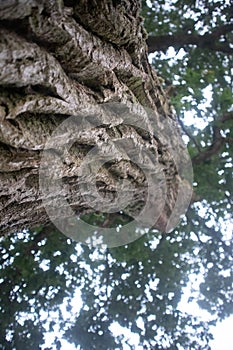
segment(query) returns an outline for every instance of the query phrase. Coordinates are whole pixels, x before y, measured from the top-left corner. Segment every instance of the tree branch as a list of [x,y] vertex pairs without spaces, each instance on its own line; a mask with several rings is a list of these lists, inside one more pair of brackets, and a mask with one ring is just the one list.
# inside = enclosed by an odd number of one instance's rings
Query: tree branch
[[203,35],[197,34],[180,33],[178,34],[155,36],[149,36],[147,40],[148,48],[148,53],[152,53],[156,51],[167,51],[168,47],[172,46],[177,49],[182,47],[191,45],[195,45],[202,48],[207,48],[212,51],[219,51],[228,54],[232,54],[233,50],[230,46],[225,40],[225,42],[219,41],[220,37],[225,34],[233,30],[233,24],[227,24],[214,29],[211,33],[207,33]]
[[233,120],[233,111],[231,112],[227,112],[223,114],[220,120],[222,123],[223,123],[229,120]]
[[186,128],[183,122],[178,115],[178,121],[181,126],[181,127],[184,132],[194,144],[199,152],[201,152],[201,148],[199,144],[197,142],[194,136],[191,135]]
[[212,35],[217,36],[215,37],[220,37],[222,35],[226,34],[231,31],[233,30],[233,24],[231,23],[229,24],[225,24],[213,29],[212,31]]
[[222,146],[227,142],[232,142],[232,139],[228,137],[223,137],[221,134],[221,129],[223,129],[223,125],[226,121],[233,120],[233,112],[226,112],[218,119],[213,127],[213,140],[211,145],[207,148],[202,151],[200,146],[194,137],[189,133],[181,119],[178,116],[178,121],[181,127],[185,134],[186,134],[196,147],[198,151],[198,154],[194,157],[192,159],[192,163],[195,164],[200,164],[200,163],[209,159],[214,155],[221,150]]
[[195,164],[199,164],[203,162],[204,161],[209,160],[212,156],[217,154],[220,150],[225,142],[225,138],[221,135],[219,127],[214,127],[213,137],[213,141],[211,145],[203,151],[192,158],[192,163]]

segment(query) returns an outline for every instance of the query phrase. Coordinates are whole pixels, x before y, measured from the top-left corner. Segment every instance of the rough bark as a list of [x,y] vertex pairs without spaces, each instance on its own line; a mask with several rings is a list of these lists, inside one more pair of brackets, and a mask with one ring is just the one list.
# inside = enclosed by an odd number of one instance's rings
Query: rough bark
[[[148,63],[147,58],[146,36],[139,13],[140,5],[138,0],[128,1],[92,0],[70,1],[38,1],[34,0],[8,1],[0,2],[0,186],[0,229],[2,234],[47,223],[49,219],[43,205],[43,197],[38,184],[38,176],[43,148],[50,135],[61,123],[71,116],[88,119],[89,123],[93,123],[93,127],[86,132],[81,132],[76,135],[76,141],[70,149],[69,159],[64,160],[60,173],[55,175],[70,189],[64,195],[75,212],[79,215],[92,210],[80,192],[77,176],[82,161],[90,149],[97,145],[104,150],[107,140],[129,140],[140,154],[142,146],[150,149],[163,167],[167,190],[164,208],[154,227],[164,229],[174,206],[179,185],[184,180],[179,176],[164,136],[143,131],[136,127],[122,122],[121,118],[110,116],[105,109],[101,109],[102,104],[120,102],[127,106],[127,111],[133,112],[133,108],[147,107],[153,110],[157,123],[167,122],[174,130],[172,146],[180,145],[178,126],[166,96],[161,87],[161,82]],[[103,197],[114,198],[119,178],[130,179],[136,191],[128,212],[135,213],[142,204],[147,192],[146,180],[142,170],[125,157],[124,151],[115,151],[116,160],[100,168],[97,178],[98,189]],[[127,190],[121,199],[123,206],[127,203]],[[63,139],[69,144],[69,135],[64,131]],[[56,197],[62,194],[54,193]]]

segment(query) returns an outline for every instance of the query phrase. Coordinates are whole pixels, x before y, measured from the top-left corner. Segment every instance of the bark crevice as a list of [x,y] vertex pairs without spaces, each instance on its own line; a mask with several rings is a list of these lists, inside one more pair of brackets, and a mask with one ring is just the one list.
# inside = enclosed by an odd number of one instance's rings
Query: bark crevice
[[[151,121],[146,114],[143,118],[147,131],[123,122],[120,113],[113,113],[106,103],[110,106],[118,102],[125,106],[121,113],[125,115],[143,114],[144,107],[152,109],[156,123],[161,124],[165,119],[174,130],[172,145],[180,144],[180,135],[175,117],[161,85],[161,81],[149,64],[147,58],[146,36],[139,13],[141,4],[138,0],[128,1],[91,1],[83,0],[78,2],[68,1],[63,2],[52,0],[39,2],[35,0],[14,2],[8,0],[0,3],[0,184],[1,182],[0,199],[1,210],[0,219],[0,228],[2,234],[48,222],[48,218],[43,207],[43,198],[38,185],[38,175],[42,151],[46,142],[56,128],[70,116],[76,116],[79,124],[83,118],[92,126],[86,131],[77,132],[75,144],[68,130],[63,132],[62,139],[57,139],[58,144],[65,141],[72,145],[62,167],[55,177],[64,181],[69,187],[68,193],[53,193],[54,197],[64,195],[78,215],[91,211],[81,194],[77,181],[80,165],[93,146],[107,151],[106,144],[115,141],[124,142],[135,148],[148,169],[152,168],[152,159],[143,159],[142,148],[148,149],[163,167],[168,188],[165,207],[160,219],[155,226],[162,230],[174,205],[180,180],[163,134],[155,136],[150,125]],[[113,151],[117,161],[110,163],[99,171],[97,181],[103,194],[110,198],[114,197],[119,179],[128,179],[136,191],[129,212],[135,212],[141,207],[147,192],[145,179],[142,172],[127,157],[127,152],[123,149],[117,148]],[[56,153],[55,148],[48,151]],[[124,201],[127,203],[127,192]],[[55,157],[61,157],[58,152]]]

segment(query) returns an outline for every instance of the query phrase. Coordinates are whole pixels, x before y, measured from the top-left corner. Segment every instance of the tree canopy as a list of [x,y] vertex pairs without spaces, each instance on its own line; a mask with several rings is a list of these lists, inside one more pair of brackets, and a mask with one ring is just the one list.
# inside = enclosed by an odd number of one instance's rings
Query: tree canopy
[[[129,244],[113,248],[92,248],[76,242],[59,232],[52,224],[29,230],[25,230],[1,237],[0,300],[0,349],[57,349],[61,349],[64,338],[78,349],[143,349],[210,349],[209,343],[212,337],[209,326],[233,313],[232,294],[232,174],[233,128],[232,91],[233,43],[232,4],[228,1],[196,1],[174,0],[143,1],[141,12],[148,35],[148,53],[153,53],[152,64],[163,80],[164,89],[172,101],[192,161],[194,174],[194,192],[189,209],[178,226],[172,232],[166,233],[157,229],[146,230],[141,238]],[[119,228],[129,221],[130,217],[121,213],[109,214],[98,213],[83,213],[83,219],[96,227],[109,226]],[[190,303],[195,302],[211,314],[208,321],[185,312],[179,305],[186,286],[190,289]],[[64,1],[66,9],[74,7],[75,1]],[[114,5],[119,3],[122,7],[127,6],[128,1],[113,1]],[[49,344],[48,333],[52,335],[52,344],[43,346],[45,340]]]

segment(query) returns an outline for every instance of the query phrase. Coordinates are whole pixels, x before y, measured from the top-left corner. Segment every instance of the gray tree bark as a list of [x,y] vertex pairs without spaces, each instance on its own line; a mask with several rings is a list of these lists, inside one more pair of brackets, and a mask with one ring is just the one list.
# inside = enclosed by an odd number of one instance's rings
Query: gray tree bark
[[[92,211],[81,192],[78,183],[78,173],[80,165],[92,148],[97,146],[104,151],[108,140],[129,140],[140,156],[142,147],[151,150],[162,167],[167,187],[164,208],[153,226],[163,230],[175,204],[179,185],[184,181],[178,173],[171,153],[163,135],[141,129],[126,123],[117,115],[113,116],[106,111],[106,104],[122,103],[130,114],[136,109],[138,115],[142,107],[151,109],[158,125],[166,122],[174,129],[172,146],[180,148],[180,134],[174,114],[161,85],[161,80],[150,66],[147,59],[146,35],[140,15],[140,2],[136,0],[81,0],[77,1],[67,0],[49,0],[43,1],[31,0],[11,1],[0,1],[0,209],[0,234],[8,234],[14,231],[47,223],[49,219],[43,205],[44,196],[39,187],[39,172],[42,154],[45,144],[56,128],[69,117],[85,118],[93,126],[85,132],[80,129],[75,142],[69,150],[69,159],[63,159],[63,165],[60,172],[55,175],[70,189],[64,195],[72,209],[79,215]],[[119,179],[130,179],[136,191],[131,204],[127,204],[128,196],[127,190],[121,197],[122,206],[127,206],[128,214],[135,214],[145,200],[147,189],[147,181],[141,169],[125,156],[125,152],[117,149],[114,160],[109,162],[100,168],[97,175],[97,187],[102,196],[114,200]],[[69,143],[69,135],[64,131],[62,139]],[[150,124],[150,119],[146,116],[145,123]]]

